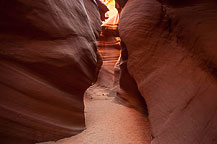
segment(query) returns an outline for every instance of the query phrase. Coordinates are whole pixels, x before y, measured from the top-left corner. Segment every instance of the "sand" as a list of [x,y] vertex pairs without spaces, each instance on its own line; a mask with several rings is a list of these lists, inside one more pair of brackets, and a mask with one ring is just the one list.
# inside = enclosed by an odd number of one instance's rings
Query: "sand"
[[63,139],[56,142],[48,142],[42,144],[150,144],[151,138],[149,131],[149,124],[147,118],[135,110],[121,105],[113,102],[113,97],[108,97],[107,95],[109,91],[101,87],[97,87],[93,86],[94,87],[89,88],[86,95],[85,100],[85,111],[86,123],[87,129],[78,135]]

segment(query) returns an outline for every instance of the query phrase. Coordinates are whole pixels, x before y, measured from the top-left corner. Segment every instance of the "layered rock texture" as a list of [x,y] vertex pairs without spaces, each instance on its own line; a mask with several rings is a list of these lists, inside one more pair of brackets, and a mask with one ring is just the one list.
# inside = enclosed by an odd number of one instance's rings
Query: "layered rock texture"
[[217,5],[216,1],[209,1],[205,0],[197,1],[173,1],[137,0],[128,0],[121,13],[119,29],[121,39],[127,50],[127,70],[137,86],[140,93],[144,98],[147,104],[152,135],[153,137],[152,144],[217,144],[217,84],[216,80],[217,56],[216,42],[217,34]]
[[105,88],[111,89],[115,86],[118,86],[118,84],[114,84],[114,67],[119,57],[120,53],[120,39],[118,35],[118,32],[117,25],[105,25],[107,26],[102,26],[102,32],[97,42],[98,49],[101,55],[103,60],[103,64],[100,71],[98,78],[97,85],[101,86]]
[[13,1],[2,0],[0,3],[0,67],[0,89],[1,93],[0,108],[0,135],[1,143],[9,144],[12,143],[32,143],[44,141],[55,140],[73,135],[78,133],[85,129],[84,114],[83,94],[88,87],[96,80],[97,74],[101,64],[101,60],[96,49],[96,38],[101,30],[100,23],[101,25],[100,17],[97,5],[95,1],[87,0],[39,0],[35,1],[31,0],[11,0]]

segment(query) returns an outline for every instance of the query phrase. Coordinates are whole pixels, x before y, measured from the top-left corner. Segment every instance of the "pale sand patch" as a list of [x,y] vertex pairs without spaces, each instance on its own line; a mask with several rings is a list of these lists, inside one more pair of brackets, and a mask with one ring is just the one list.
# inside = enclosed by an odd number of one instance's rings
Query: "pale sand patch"
[[[48,142],[42,144],[150,144],[151,139],[150,132],[149,123],[146,117],[141,114],[135,110],[118,104],[115,104],[112,97],[107,97],[108,91],[100,87],[96,87],[92,86],[94,87],[89,88],[87,92],[87,96],[85,98],[85,111],[86,123],[87,129],[78,135],[63,139],[56,142]],[[93,97],[90,100],[90,94]]]

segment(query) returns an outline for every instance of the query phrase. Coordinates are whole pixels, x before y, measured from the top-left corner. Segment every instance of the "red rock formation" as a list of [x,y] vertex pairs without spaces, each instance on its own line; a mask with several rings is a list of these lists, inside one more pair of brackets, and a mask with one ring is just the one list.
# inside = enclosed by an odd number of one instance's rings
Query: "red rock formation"
[[1,143],[32,143],[44,141],[55,140],[76,134],[84,130],[85,126],[83,110],[84,109],[83,100],[83,93],[96,79],[101,62],[96,50],[96,36],[98,36],[100,31],[100,17],[97,5],[91,1],[87,0],[75,0],[67,0],[63,1],[55,0],[50,1],[46,0],[28,1],[30,0],[4,0],[0,2],[0,59],[0,89],[1,93],[0,110],[0,135]]
[[117,4],[121,7],[125,7],[124,6],[128,0],[115,0]]
[[217,44],[216,40],[217,36],[217,3],[213,1],[198,1],[171,3],[162,0],[166,5],[162,5],[158,1],[152,0],[128,0],[128,1],[121,13],[119,30],[121,39],[125,44],[128,52],[127,68],[130,74],[138,86],[140,92],[146,101],[149,113],[149,118],[151,126],[153,138],[152,144],[217,144],[217,84],[216,82],[217,52],[216,48]]
[[98,5],[101,18],[102,22],[103,21],[106,19],[105,14],[108,10],[109,11],[108,7],[106,5],[103,0],[91,0],[94,1],[98,4],[96,5]]

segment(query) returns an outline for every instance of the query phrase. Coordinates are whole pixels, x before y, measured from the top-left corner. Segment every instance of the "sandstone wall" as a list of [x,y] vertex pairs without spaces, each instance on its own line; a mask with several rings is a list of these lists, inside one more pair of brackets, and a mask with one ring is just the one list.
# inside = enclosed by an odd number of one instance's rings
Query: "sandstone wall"
[[152,133],[153,137],[152,144],[217,144],[217,86],[216,78],[217,54],[217,18],[217,5],[216,1],[179,1],[173,2],[164,0],[160,1],[150,0],[128,0],[121,14],[119,29],[121,40],[126,46],[128,52],[127,69],[132,77],[135,81],[141,94],[144,98],[147,104]]
[[96,79],[101,63],[96,47],[96,38],[101,30],[101,23],[97,5],[91,0],[11,0],[0,0],[0,90],[1,94],[0,107],[0,137],[1,143],[32,143],[44,141],[55,140],[76,134],[85,129],[83,95],[85,91]]

